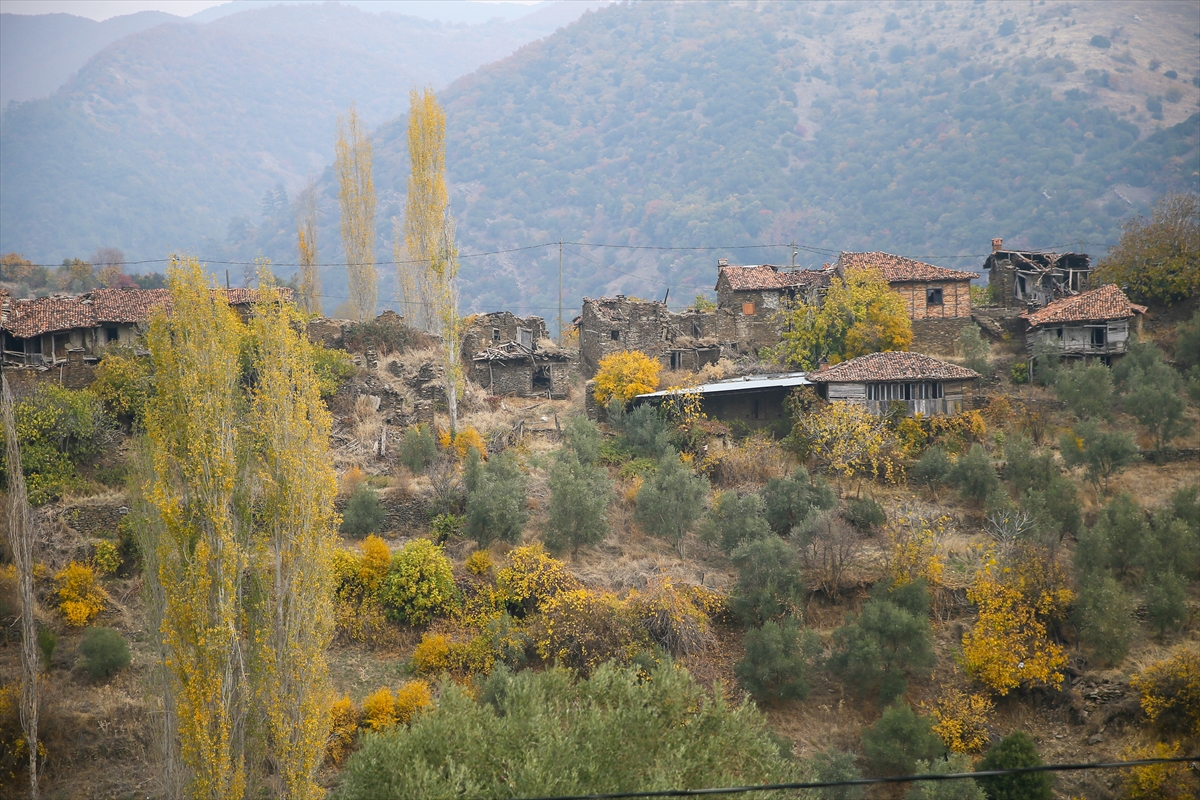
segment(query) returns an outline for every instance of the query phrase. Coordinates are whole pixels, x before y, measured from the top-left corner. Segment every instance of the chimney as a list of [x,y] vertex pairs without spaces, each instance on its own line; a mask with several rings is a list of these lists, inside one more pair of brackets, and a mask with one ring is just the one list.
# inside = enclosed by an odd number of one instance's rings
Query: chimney
[[728,260],[723,258],[719,259],[717,266],[720,268],[728,266]]
[[991,241],[992,248],[992,252],[995,253],[999,252],[1002,248],[1003,240],[1002,238],[993,238]]

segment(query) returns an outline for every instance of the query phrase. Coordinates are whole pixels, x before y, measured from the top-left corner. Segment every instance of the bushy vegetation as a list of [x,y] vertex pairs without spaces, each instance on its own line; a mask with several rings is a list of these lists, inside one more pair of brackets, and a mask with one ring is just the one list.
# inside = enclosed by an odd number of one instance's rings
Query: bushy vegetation
[[913,774],[919,761],[928,761],[945,754],[944,745],[934,733],[930,722],[926,717],[919,715],[906,703],[898,702],[886,708],[877,722],[864,731],[862,738],[863,753],[876,774],[887,775]]
[[598,440],[593,446],[586,442],[578,442],[579,447],[567,447],[562,449],[551,468],[549,477],[550,499],[549,515],[544,540],[552,551],[577,551],[581,547],[592,545],[602,541],[609,530],[607,511],[613,493],[612,484],[605,469],[583,461],[579,457],[580,449],[587,455],[595,454],[598,459],[599,449]]
[[387,575],[380,587],[380,600],[389,619],[415,626],[426,624],[433,616],[446,613],[456,604],[457,598],[451,563],[439,547],[426,539],[415,539],[392,556]]
[[928,610],[927,594],[922,608],[910,611],[893,602],[885,594],[869,601],[858,615],[850,615],[845,625],[834,632],[834,651],[828,663],[831,673],[841,678],[852,692],[859,696],[876,696],[880,704],[887,704],[904,694],[909,676],[925,676],[933,666],[935,658],[932,646],[932,633],[927,616]]
[[634,519],[649,534],[667,539],[682,556],[684,538],[704,512],[704,501],[710,488],[706,477],[694,473],[679,461],[678,456],[673,453],[661,458],[657,469],[645,482],[638,493]]
[[700,528],[700,537],[706,544],[715,545],[728,556],[744,542],[771,535],[772,531],[765,518],[765,505],[760,495],[751,493],[741,496],[736,491],[728,490],[717,494]]
[[432,430],[426,423],[405,428],[397,448],[399,462],[415,474],[422,474],[434,461],[438,456],[437,442]]
[[53,383],[40,383],[32,395],[14,405],[15,424],[30,504],[37,506],[56,500],[66,492],[83,485],[77,467],[82,460],[95,453],[105,440],[108,432],[108,425],[101,400],[90,390],[70,390]]
[[[1012,775],[982,777],[977,779],[989,800],[1050,800],[1053,794],[1053,776],[1047,772],[1032,772]],[[976,764],[976,771],[997,770],[1011,768],[1041,766],[1043,762],[1032,739],[1025,732],[1017,731],[1007,736],[988,750],[984,757]]]
[[495,541],[517,542],[528,518],[526,503],[527,478],[514,452],[507,450],[482,463],[477,450],[468,450],[464,480],[467,491],[465,534],[483,548]]
[[794,772],[753,706],[732,706],[720,696],[712,697],[684,671],[667,662],[651,671],[650,680],[640,680],[636,671],[605,664],[590,679],[577,681],[565,670],[511,672],[499,668],[481,686],[480,701],[453,684],[444,684],[438,704],[415,719],[409,727],[365,736],[361,749],[348,759],[337,797],[347,800],[358,798],[420,800],[463,794],[496,798],[746,784],[782,780]]
[[362,538],[381,531],[387,513],[375,490],[364,482],[355,488],[347,502],[340,529],[343,534],[352,538]]
[[593,393],[597,404],[604,408],[614,399],[627,405],[636,395],[654,391],[657,387],[658,375],[662,368],[660,363],[639,351],[625,351],[611,354],[601,359],[598,370],[594,378]]
[[84,660],[84,665],[90,676],[96,680],[107,678],[130,664],[131,656],[128,646],[119,632],[113,628],[87,628],[78,649]]
[[747,629],[744,640],[745,655],[736,665],[735,672],[742,687],[759,702],[772,702],[805,698],[809,690],[807,672],[816,647],[815,634],[805,630],[795,618],[787,617],[779,622],[768,620],[760,627]]
[[794,473],[786,477],[768,481],[762,492],[767,522],[778,535],[785,536],[814,510],[824,510],[834,506],[836,498],[830,486],[822,477],[812,481],[806,468],[799,467]]

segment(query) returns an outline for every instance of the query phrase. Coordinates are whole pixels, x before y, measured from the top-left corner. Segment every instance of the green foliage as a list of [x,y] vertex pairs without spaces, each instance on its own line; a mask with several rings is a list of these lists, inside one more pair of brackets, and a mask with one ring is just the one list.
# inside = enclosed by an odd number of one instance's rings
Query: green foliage
[[868,497],[850,499],[843,514],[844,518],[855,528],[862,533],[868,533],[886,524],[886,514],[882,506],[875,499]]
[[109,348],[95,371],[95,378],[90,388],[103,402],[109,413],[118,418],[140,423],[147,402],[154,390],[150,359],[145,356],[138,356],[130,348]]
[[932,492],[948,482],[953,465],[943,448],[935,446],[926,450],[913,466],[909,473],[911,479],[918,484],[927,486]]
[[1057,396],[1078,419],[1098,418],[1111,419],[1113,387],[1112,372],[1101,363],[1082,364],[1078,363],[1071,366],[1065,366],[1056,371],[1053,387]]
[[1043,542],[1051,544],[1061,542],[1064,538],[1077,536],[1082,528],[1082,511],[1078,496],[1078,490],[1075,483],[1065,476],[1055,474],[1043,488],[1027,490],[1021,499],[1020,507],[1029,514],[1033,521],[1038,535]]
[[780,479],[770,479],[762,491],[767,521],[775,532],[782,536],[788,535],[792,529],[807,517],[811,511],[832,508],[836,502],[836,497],[830,485],[822,478],[812,481],[806,468],[800,467],[791,475]]
[[1089,647],[1101,665],[1114,665],[1120,662],[1127,653],[1135,624],[1134,613],[1134,601],[1110,574],[1090,574],[1081,577],[1074,612],[1081,638]]
[[415,539],[393,554],[387,575],[379,589],[379,597],[388,618],[395,622],[417,626],[425,624],[434,616],[448,613],[458,602],[451,563],[440,547],[425,539]]
[[931,601],[928,582],[925,578],[917,578],[899,583],[893,582],[879,582],[872,588],[872,598],[889,602],[920,620],[929,618]]
[[1083,466],[1090,481],[1099,489],[1102,485],[1107,494],[1110,479],[1139,458],[1139,450],[1131,434],[1123,431],[1104,430],[1095,420],[1088,420],[1075,426],[1073,432],[1064,434],[1060,440],[1060,453],[1065,463],[1070,467]]
[[965,366],[986,377],[991,371],[991,344],[984,340],[977,325],[972,324],[964,327],[957,338],[956,344],[959,352],[964,357]]
[[93,628],[86,629],[79,647],[79,652],[84,658],[84,665],[90,676],[97,680],[106,678],[129,665],[131,661],[129,648],[119,632],[111,628]]
[[899,702],[886,708],[878,721],[864,731],[862,738],[863,754],[875,773],[881,775],[912,774],[919,760],[931,760],[944,754],[945,747],[933,731],[931,723],[926,717],[917,715],[907,703]]
[[1010,378],[1013,384],[1018,385],[1022,385],[1029,382],[1029,363],[1025,361],[1014,362],[1010,369]]
[[470,450],[464,479],[467,489],[465,533],[483,549],[495,541],[518,542],[529,514],[526,503],[527,477],[521,467],[513,450],[507,450],[481,464],[477,452]]
[[448,513],[439,513],[431,520],[430,527],[435,543],[442,545],[452,537],[460,534],[465,523],[465,516]]
[[556,667],[542,672],[496,670],[483,687],[481,702],[453,683],[444,684],[439,702],[410,723],[364,737],[362,747],[349,759],[334,796],[340,800],[431,800],[459,796],[503,798],[692,787],[740,785],[790,780],[795,770],[768,731],[764,718],[749,704],[732,706],[719,694],[714,698],[684,671],[667,662],[651,670],[648,680],[640,680],[635,670],[605,663],[589,679],[574,682],[572,674]]
[[661,459],[671,452],[671,439],[669,426],[656,407],[646,404],[641,404],[614,422],[635,454],[648,458]]
[[743,542],[732,554],[732,561],[739,574],[731,607],[747,625],[759,625],[768,620],[790,612],[794,608],[799,607],[803,594],[803,586],[797,554],[789,544],[774,535]]
[[1149,530],[1143,511],[1128,493],[1122,492],[1114,497],[1101,509],[1096,524],[1081,536],[1075,551],[1076,567],[1081,574],[1088,575],[1096,574],[1103,570],[1111,571],[1121,578],[1129,578],[1140,558]]
[[30,505],[38,506],[57,499],[65,492],[82,484],[75,465],[97,451],[108,430],[108,424],[100,399],[90,390],[70,390],[53,383],[41,383],[32,395],[14,405],[15,426],[21,449],[22,466],[25,473]]
[[[1034,772],[1011,775],[976,778],[989,800],[1049,800],[1053,795],[1053,778],[1049,772]],[[989,750],[976,766],[976,772],[1011,768],[1041,766],[1043,762],[1032,739],[1025,732],[1017,731],[1007,736]]]
[[436,438],[430,426],[425,423],[405,428],[397,448],[399,462],[414,474],[421,474],[436,460],[438,453]]
[[[605,468],[580,461],[575,448],[563,448],[550,470],[549,481],[550,492],[549,513],[544,541],[550,550],[559,552],[567,550],[576,551],[581,547],[596,544],[603,540],[609,530],[607,509],[612,496],[612,485]],[[594,450],[598,453],[598,438]]]
[[1122,408],[1146,428],[1157,448],[1162,448],[1189,429],[1184,419],[1186,404],[1183,396],[1184,381],[1180,374],[1163,360],[1163,354],[1153,343],[1138,343],[1130,346],[1129,351],[1112,371],[1122,394],[1121,401]]
[[[856,757],[854,753],[834,750],[820,751],[807,763],[809,775],[808,779],[813,782],[830,782],[862,779],[862,774],[856,764]],[[864,796],[865,786],[837,786],[815,790],[812,797],[822,800],[859,800]]]
[[735,672],[742,687],[760,703],[806,698],[809,691],[807,676],[810,660],[817,646],[815,633],[803,630],[799,621],[792,617],[787,617],[779,622],[767,621],[759,628],[749,628],[744,637],[745,656],[735,665]]
[[[1135,301],[1150,301],[1167,304],[1196,296],[1200,291],[1200,197],[1192,192],[1161,194],[1149,221],[1140,215],[1125,222],[1120,240],[1096,268],[1095,280],[1121,285]],[[1157,112],[1161,119],[1161,102]]]
[[57,634],[49,628],[39,627],[37,633],[37,645],[42,658],[43,669],[49,669],[58,640]]
[[829,669],[844,681],[854,694],[862,697],[876,694],[880,703],[888,703],[905,693],[908,676],[928,673],[936,659],[932,647],[932,633],[927,616],[915,614],[886,599],[877,598],[868,602],[857,617],[851,615],[845,625],[834,632],[834,652],[829,661]]
[[1200,528],[1191,525],[1183,519],[1174,518],[1164,510],[1155,515],[1136,557],[1136,561],[1147,576],[1171,571],[1188,578],[1200,577],[1200,560],[1195,556],[1200,550]]
[[375,490],[364,482],[355,488],[348,501],[344,512],[340,531],[351,538],[359,539],[380,531],[386,518],[386,511]]
[[1061,471],[1054,459],[1053,453],[1047,449],[1035,449],[1029,439],[1021,435],[1015,435],[1005,440],[1004,447],[1006,462],[1003,476],[1021,496],[1032,490],[1045,488]]
[[1200,311],[1196,311],[1189,319],[1179,323],[1175,330],[1174,359],[1176,365],[1183,370],[1187,370],[1200,364]]
[[346,349],[351,352],[364,353],[369,349],[374,349],[381,356],[396,352],[401,352],[411,345],[419,344],[420,335],[394,317],[390,318],[382,316],[364,321],[356,321],[347,327],[344,337]]
[[[988,800],[985,793],[975,779],[958,779],[959,780],[924,781],[916,784],[908,791],[907,800]],[[971,757],[965,754],[951,753],[947,757],[930,761],[918,761],[915,769],[918,774],[959,774],[971,771]]]
[[709,482],[704,476],[693,473],[672,453],[661,460],[655,473],[647,478],[638,493],[634,519],[647,533],[668,539],[682,555],[684,537],[704,512],[704,502],[709,490]]
[[1029,363],[1029,380],[1036,385],[1050,386],[1054,384],[1058,370],[1061,369],[1062,356],[1059,346],[1045,339],[1039,338],[1035,342],[1031,359]]
[[595,422],[582,415],[575,415],[567,418],[563,425],[563,440],[566,446],[574,452],[575,456],[582,465],[591,466],[597,463],[601,457],[602,437],[599,429]]
[[1177,629],[1187,619],[1187,580],[1181,575],[1177,574],[1173,568],[1169,568],[1164,571],[1148,574],[1144,583],[1145,597],[1151,623],[1161,637],[1169,629]]
[[985,449],[980,444],[974,444],[967,454],[960,457],[950,472],[949,483],[955,487],[964,498],[980,505],[999,488],[1000,482],[990,457]]
[[707,544],[715,544],[728,556],[743,542],[771,535],[771,530],[765,519],[765,506],[761,496],[752,493],[741,496],[733,490],[718,493],[700,528],[700,538]]
[[313,371],[317,384],[318,390],[322,398],[328,398],[336,394],[341,385],[354,371],[353,360],[345,350],[327,348],[323,345],[318,343],[313,345],[311,349]]

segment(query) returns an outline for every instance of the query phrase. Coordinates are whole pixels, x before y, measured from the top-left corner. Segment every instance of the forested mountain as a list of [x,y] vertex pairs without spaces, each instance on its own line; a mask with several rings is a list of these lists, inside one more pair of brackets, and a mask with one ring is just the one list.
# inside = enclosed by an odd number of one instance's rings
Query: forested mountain
[[448,24],[328,3],[251,9],[200,24],[179,21],[134,33],[104,48],[52,97],[11,105],[0,122],[0,250],[21,252],[40,261],[90,253],[98,246],[118,246],[132,257],[159,258],[172,246],[210,255],[225,240],[232,217],[237,232],[259,216],[264,195],[268,207],[285,206],[284,195],[332,160],[336,115],[354,101],[365,121],[374,126],[403,112],[413,85],[443,87],[456,78],[568,23],[589,4],[553,3],[520,19],[475,25]]

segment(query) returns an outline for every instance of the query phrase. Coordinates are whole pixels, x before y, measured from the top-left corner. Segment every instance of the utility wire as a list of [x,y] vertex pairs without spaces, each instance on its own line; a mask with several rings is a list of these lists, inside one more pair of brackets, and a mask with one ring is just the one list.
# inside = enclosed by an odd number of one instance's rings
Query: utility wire
[[876,784],[973,779],[1042,772],[1059,772],[1126,768],[1159,764],[1188,762],[1200,760],[1200,754],[1183,757],[1158,758],[1115,762],[1053,764],[962,773],[929,774],[796,783],[786,783],[698,789],[635,791],[573,795],[539,796],[522,800],[624,800],[632,798],[651,798],[684,797],[742,794],[754,792],[779,791],[872,785]]

